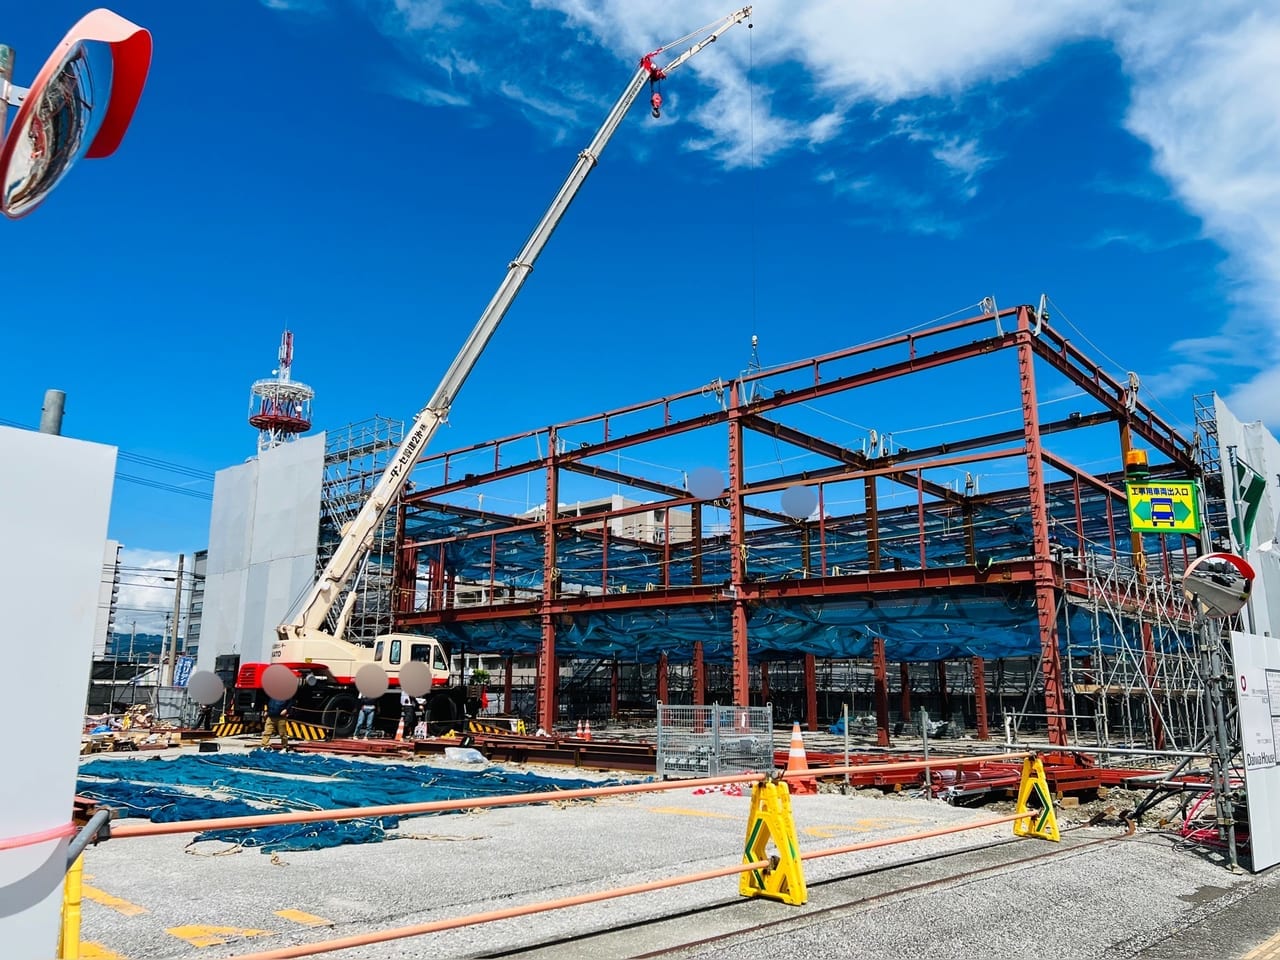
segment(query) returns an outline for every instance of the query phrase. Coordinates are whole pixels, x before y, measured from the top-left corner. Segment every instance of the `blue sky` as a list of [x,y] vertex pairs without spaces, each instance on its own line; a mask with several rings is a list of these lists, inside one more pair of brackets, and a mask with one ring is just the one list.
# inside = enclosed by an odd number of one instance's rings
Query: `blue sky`
[[[1068,1],[1033,8],[1008,0],[971,3],[758,2],[751,32],[739,25],[664,82],[664,118],[654,121],[642,97],[615,136],[430,448],[435,452],[695,387],[744,369],[756,333],[764,366],[838,349],[928,322],[994,296],[1001,306],[1053,298],[1055,323],[1117,376],[1138,371],[1146,400],[1189,431],[1192,394],[1217,389],[1242,417],[1280,425],[1280,85],[1280,13],[1252,3]],[[563,178],[646,52],[734,9],[729,2],[361,0],[116,0],[110,8],[153,31],[155,61],[134,123],[116,156],[83,163],[33,216],[3,225],[8,323],[0,421],[35,424],[46,387],[68,391],[65,433],[122,449],[110,530],[135,565],[162,567],[207,543],[211,473],[254,454],[255,432],[246,424],[250,382],[271,373],[281,329],[295,332],[294,376],[316,388],[315,426],[333,428],[377,414],[409,420],[424,402]],[[17,49],[16,83],[29,83],[47,52],[89,5],[47,0],[8,12],[0,39]],[[903,432],[938,423],[951,390],[973,390],[972,381],[931,380],[933,394],[896,397],[889,428]],[[1017,403],[1012,388],[973,401],[976,416]]]

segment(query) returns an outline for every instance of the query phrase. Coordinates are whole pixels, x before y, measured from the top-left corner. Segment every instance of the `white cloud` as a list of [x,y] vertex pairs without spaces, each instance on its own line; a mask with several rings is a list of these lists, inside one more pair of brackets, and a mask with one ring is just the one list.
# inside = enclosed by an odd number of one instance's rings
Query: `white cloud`
[[259,0],[263,5],[269,9],[288,12],[298,12],[312,14],[326,13],[329,9],[325,0]]
[[[1225,330],[1207,337],[1246,341],[1244,382],[1233,392],[1239,416],[1280,424],[1273,399],[1280,348],[1280,85],[1275,79],[1280,37],[1280,7],[1243,0],[1059,0],[1049,5],[997,0],[976,4],[921,0],[908,4],[760,0],[753,5],[754,30],[736,27],[731,39],[685,67],[711,89],[678,116],[698,129],[685,138],[686,148],[703,152],[730,168],[825,145],[859,118],[896,108],[911,122],[899,123],[892,133],[926,149],[963,199],[972,198],[999,161],[983,143],[984,127],[1001,121],[998,105],[983,105],[975,94],[1046,61],[1067,44],[1084,39],[1110,43],[1131,86],[1125,128],[1152,149],[1154,170],[1202,225],[1203,237],[1225,250],[1221,293],[1236,310]],[[557,139],[597,118],[589,111],[613,92],[594,79],[586,89],[573,67],[584,44],[629,57],[726,14],[725,0],[648,4],[618,0],[363,0],[387,34],[400,38],[441,82],[424,83],[417,98],[437,105],[466,101],[464,87],[519,103],[527,118]],[[927,199],[925,185],[888,183],[894,202],[872,210],[908,212],[900,221],[907,230],[954,232],[956,225]],[[834,188],[855,193],[868,172],[849,159],[850,175],[834,171],[826,179]],[[1161,243],[1132,231],[1101,236],[1097,242]],[[1178,362],[1167,373],[1170,384],[1187,379]],[[673,80],[664,95],[674,108],[681,88]],[[506,82],[518,60],[520,82]],[[309,0],[263,0],[290,5]]]
[[[156,550],[124,548],[121,552],[121,585],[117,604],[116,631],[127,635],[136,623],[138,633],[160,634],[165,630],[166,616],[172,617],[178,552],[169,553]],[[184,617],[187,608],[186,591],[190,582],[189,576],[184,576],[182,611]]]

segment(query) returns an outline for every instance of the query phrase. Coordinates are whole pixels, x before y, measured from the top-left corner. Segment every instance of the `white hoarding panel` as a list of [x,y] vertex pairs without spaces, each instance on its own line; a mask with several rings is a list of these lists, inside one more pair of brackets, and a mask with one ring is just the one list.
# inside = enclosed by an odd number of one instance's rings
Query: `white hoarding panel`
[[1230,635],[1242,746],[1245,762],[1245,781],[1249,819],[1249,843],[1251,868],[1257,872],[1280,862],[1280,766],[1277,762],[1276,750],[1280,737],[1280,639],[1232,631]]
[[217,472],[210,529],[208,567],[201,634],[200,669],[212,669],[217,655],[240,654],[242,664],[269,660],[276,627],[287,619],[293,604],[314,581],[324,463],[324,434],[317,434],[263,452],[252,462]]
[[68,835],[56,833],[70,825],[103,566],[103,559],[116,459],[116,449],[53,435],[0,427],[0,522],[6,549],[0,551],[0,638],[9,681],[0,702],[0,728],[7,732],[5,755],[9,775],[0,780],[0,838],[25,842],[51,831],[54,838],[0,850],[0,940],[6,960],[47,960],[56,954]]

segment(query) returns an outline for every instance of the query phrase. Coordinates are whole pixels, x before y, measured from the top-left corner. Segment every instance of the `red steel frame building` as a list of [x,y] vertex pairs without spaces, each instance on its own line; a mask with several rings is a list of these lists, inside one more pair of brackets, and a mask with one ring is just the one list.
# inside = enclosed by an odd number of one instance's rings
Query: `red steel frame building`
[[[733,702],[750,703],[750,662],[767,662],[771,650],[754,639],[751,616],[773,605],[812,603],[834,610],[861,597],[891,604],[894,597],[955,596],[959,610],[974,591],[1016,591],[1035,600],[1030,626],[1037,634],[1049,740],[1065,745],[1068,729],[1060,637],[1060,600],[1092,590],[1074,564],[1087,549],[1133,565],[1138,576],[1172,578],[1200,549],[1192,536],[1144,537],[1130,532],[1124,489],[1124,458],[1133,446],[1149,450],[1153,475],[1195,477],[1200,473],[1192,446],[1138,397],[1136,387],[1113,378],[1027,305],[976,315],[712,384],[720,403],[707,412],[708,387],[422,458],[399,514],[396,628],[471,635],[470,649],[501,650],[497,636],[524,624],[523,652],[538,656],[537,722],[550,730],[556,715],[557,640],[564,625],[588,618],[728,607]],[[918,449],[857,449],[782,422],[787,413],[889,384],[918,384],[954,365],[980,363],[987,372],[993,357],[1003,358],[1009,381],[982,380],[984,393],[1020,413],[1006,430],[975,436],[954,436]],[[654,562],[628,589],[624,552],[639,549],[615,535],[599,514],[586,519],[560,509],[509,516],[458,502],[521,476],[538,478],[547,504],[559,504],[567,477],[643,491],[657,500],[611,510],[608,518],[684,509],[690,513],[694,548],[680,560],[678,543],[644,544]],[[715,498],[698,498],[681,485],[622,471],[625,454],[705,430],[722,432],[728,484]],[[745,452],[749,436],[820,457],[826,465],[797,473],[780,467],[772,476],[748,481]],[[864,632],[874,673],[881,741],[888,742],[888,660],[922,660],[919,646]],[[446,554],[468,549],[488,554],[487,601],[460,607]],[[937,478],[1002,461],[1018,463],[1021,482],[989,493],[954,489]],[[1116,431],[1109,443],[1113,469],[1092,472],[1056,451],[1084,430],[1096,438],[1099,427]],[[1090,412],[1043,420],[1036,376],[1067,383]],[[592,554],[583,567],[600,581],[590,592],[564,590],[566,543]],[[774,577],[753,561],[763,537],[803,565],[802,575]],[[778,495],[799,486],[817,493],[817,514],[800,520],[772,507]],[[695,704],[704,701],[703,640],[692,634],[669,642],[692,662]],[[861,484],[863,499],[855,517],[831,518],[823,494]],[[504,570],[497,557],[519,550],[526,554],[525,586],[498,598]],[[995,538],[973,520],[986,509],[1016,518],[1017,537]],[[1139,632],[1150,683],[1155,683],[1157,651],[1149,619],[1140,619]],[[826,650],[803,650],[812,729],[816,721],[814,659]],[[883,504],[885,483],[914,495],[915,503],[887,511]],[[709,505],[727,514],[727,529],[707,537],[702,519]],[[973,680],[981,689],[987,652],[971,637]],[[658,653],[657,699],[666,700],[667,652]],[[837,529],[858,531],[858,559],[841,567],[852,540]],[[1159,712],[1150,710],[1152,742],[1163,743]],[[1175,622],[1190,617],[1175,601],[1161,601]],[[978,707],[979,736],[986,736],[985,708]],[[1065,558],[1060,544],[1064,539],[1076,545]]]

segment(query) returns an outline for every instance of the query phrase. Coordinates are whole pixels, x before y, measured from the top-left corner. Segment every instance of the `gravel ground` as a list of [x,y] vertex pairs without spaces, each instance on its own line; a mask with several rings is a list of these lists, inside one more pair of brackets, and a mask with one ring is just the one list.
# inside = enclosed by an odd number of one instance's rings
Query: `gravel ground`
[[[1008,824],[804,863],[810,901],[802,907],[741,898],[730,878],[340,952],[342,960],[431,956],[632,957],[651,953],[685,957],[830,956],[968,957],[980,949],[1012,957],[1163,957],[1189,929],[1203,931],[1222,909],[1243,912],[1235,927],[1261,933],[1275,912],[1247,906],[1276,885],[1269,876],[1234,875],[1157,831],[1140,830],[1132,837],[1105,817],[1101,824],[1070,830],[1060,845],[1037,840],[1012,841]],[[564,897],[727,865],[741,857],[749,797],[681,789],[588,802],[563,802],[406,819],[392,841],[273,856],[211,843],[189,846],[185,836],[114,840],[86,854],[87,883],[102,896],[85,904],[83,938],[124,958],[217,958]],[[982,822],[1012,805],[959,808],[903,793],[836,791],[792,798],[799,841],[804,852],[945,825]],[[1060,812],[1064,828],[1132,805],[1131,797],[1114,793],[1104,800]],[[517,770],[598,781],[618,775],[522,765]],[[981,849],[889,870],[867,871],[977,846]],[[436,757],[425,765],[477,768]],[[1204,956],[1232,956],[1220,941]]]

